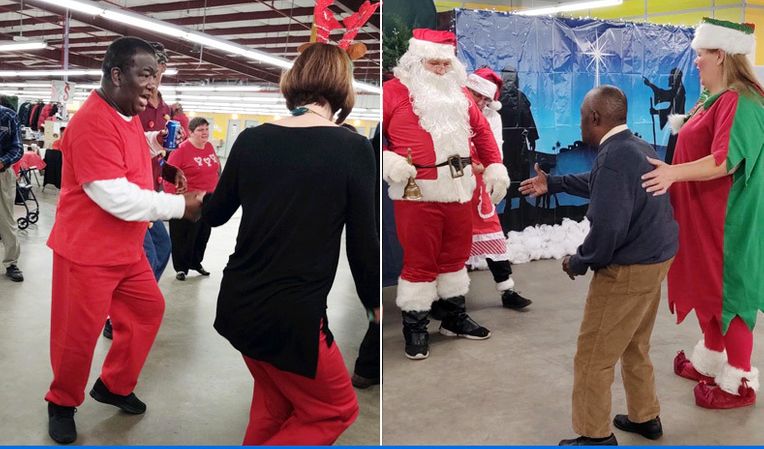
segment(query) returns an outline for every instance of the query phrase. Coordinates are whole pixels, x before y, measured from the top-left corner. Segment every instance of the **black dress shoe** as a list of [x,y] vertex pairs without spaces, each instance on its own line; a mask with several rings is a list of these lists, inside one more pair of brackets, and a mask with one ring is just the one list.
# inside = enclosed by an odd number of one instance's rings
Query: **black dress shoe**
[[110,320],[111,319],[107,319],[105,323],[104,328],[102,333],[105,338],[109,339],[113,339],[113,331],[112,324]]
[[185,281],[186,277],[186,273],[181,271],[182,272],[177,272],[176,277],[177,280],[181,281]]
[[204,276],[209,276],[210,274],[211,273],[207,271],[201,266],[198,267],[193,270],[196,271],[201,275]]
[[77,437],[76,424],[75,426],[74,415],[76,411],[75,407],[60,406],[50,402],[48,404],[49,426],[49,436],[55,441],[60,444],[69,444],[74,442]]
[[636,433],[648,439],[653,440],[659,439],[663,435],[661,422],[659,416],[653,419],[642,423],[637,423],[630,421],[627,415],[620,414],[615,416],[613,423],[616,428],[628,432]]
[[587,446],[608,445],[612,445],[617,446],[618,444],[617,440],[614,434],[612,434],[608,437],[604,438],[591,438],[583,436],[573,439],[561,440],[558,445],[561,446]]
[[99,377],[90,392],[90,396],[97,401],[103,403],[113,405],[130,414],[143,414],[146,410],[146,405],[138,399],[134,393],[124,396],[118,395],[110,392]]
[[361,389],[365,389],[370,387],[374,385],[377,385],[381,382],[379,377],[374,378],[370,378],[364,377],[354,373],[351,378],[352,385],[356,388]]
[[23,275],[20,269],[15,265],[11,265],[6,268],[6,276],[10,278],[12,281],[17,282],[21,282],[24,280]]

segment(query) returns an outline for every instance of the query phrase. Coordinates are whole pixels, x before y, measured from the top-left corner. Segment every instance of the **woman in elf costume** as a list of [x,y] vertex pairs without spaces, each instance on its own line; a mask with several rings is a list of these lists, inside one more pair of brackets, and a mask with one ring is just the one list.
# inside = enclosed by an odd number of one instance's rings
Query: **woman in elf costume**
[[680,351],[674,361],[675,374],[699,382],[694,391],[697,406],[715,409],[737,408],[754,404],[759,386],[759,372],[751,363],[754,327],[758,311],[764,306],[764,286],[761,275],[764,270],[764,173],[760,156],[764,148],[764,90],[757,80],[746,56],[754,49],[753,25],[704,18],[697,30],[691,46],[698,54],[695,64],[698,68],[702,85],[709,95],[689,116],[669,119],[681,127],[672,166],[653,159],[655,170],[643,176],[647,191],[663,194],[669,189],[676,219],[680,226],[679,251],[668,275],[669,306],[680,322],[694,309],[704,335],[688,358]]

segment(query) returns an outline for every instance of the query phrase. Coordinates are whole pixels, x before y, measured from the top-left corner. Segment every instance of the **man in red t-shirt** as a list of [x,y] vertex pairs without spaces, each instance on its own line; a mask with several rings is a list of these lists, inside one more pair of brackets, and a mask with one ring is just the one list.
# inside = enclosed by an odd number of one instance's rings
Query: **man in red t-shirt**
[[77,435],[73,416],[76,407],[82,404],[96,342],[106,315],[112,313],[114,340],[104,361],[101,373],[90,394],[97,401],[114,405],[130,414],[142,414],[147,406],[132,393],[159,328],[164,310],[164,301],[141,245],[150,220],[176,218],[199,219],[201,202],[198,194],[190,193],[180,196],[154,192],[148,145],[140,122],[135,116],[146,107],[147,99],[156,86],[157,61],[152,46],[140,39],[126,36],[111,43],[104,58],[101,88],[93,92],[70,122],[61,142],[63,156],[62,187],[54,225],[47,244],[53,249],[51,332],[50,352],[54,378],[45,397],[48,402],[49,434],[56,442],[64,444],[74,442]]

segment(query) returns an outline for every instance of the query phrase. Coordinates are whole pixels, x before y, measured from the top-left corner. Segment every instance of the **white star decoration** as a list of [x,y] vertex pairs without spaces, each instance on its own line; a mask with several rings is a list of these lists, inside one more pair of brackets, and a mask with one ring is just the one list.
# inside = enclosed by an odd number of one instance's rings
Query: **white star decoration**
[[604,42],[600,41],[598,34],[596,36],[594,43],[590,42],[584,42],[582,46],[581,42],[576,42],[582,50],[582,54],[592,57],[588,65],[587,64],[587,69],[591,67],[593,63],[595,66],[595,87],[600,86],[600,66],[602,65],[606,71],[608,68],[604,58],[606,56],[615,56],[615,54],[604,52],[605,46]]

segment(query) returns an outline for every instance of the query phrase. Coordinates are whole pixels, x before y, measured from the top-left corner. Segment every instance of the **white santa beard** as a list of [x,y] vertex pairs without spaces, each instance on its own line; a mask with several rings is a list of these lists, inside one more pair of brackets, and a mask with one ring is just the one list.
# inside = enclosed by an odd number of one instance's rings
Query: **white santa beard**
[[466,79],[466,73],[460,63],[444,75],[437,75],[426,70],[421,62],[409,66],[407,70],[396,70],[396,75],[409,90],[412,102],[413,111],[419,118],[419,125],[431,135],[437,157],[437,162],[442,162],[446,157],[458,154],[464,156],[469,156],[469,138],[471,134],[468,109],[469,102],[463,90],[464,83]]

